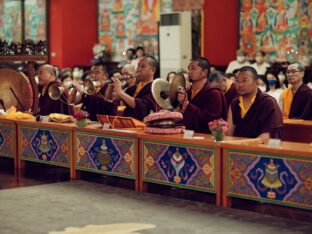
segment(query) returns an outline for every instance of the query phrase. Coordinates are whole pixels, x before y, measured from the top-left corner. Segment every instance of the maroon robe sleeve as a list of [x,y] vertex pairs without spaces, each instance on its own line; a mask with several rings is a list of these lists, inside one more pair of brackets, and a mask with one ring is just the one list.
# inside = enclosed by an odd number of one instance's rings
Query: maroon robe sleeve
[[94,121],[97,121],[97,115],[110,115],[114,116],[117,115],[117,110],[119,102],[120,101],[115,101],[113,102],[104,100],[104,95],[107,88],[107,84],[103,86],[104,87],[100,90],[100,94],[90,95],[88,95],[84,94],[82,100],[82,105],[81,109],[88,112],[90,115],[90,119]]
[[152,94],[151,89],[151,83],[150,83],[143,87],[143,88],[136,97],[135,99],[135,103],[136,105],[134,109],[131,117],[135,118],[142,121],[144,118],[145,117],[150,114],[151,111],[156,111],[156,106],[157,106]]
[[186,129],[194,130],[196,132],[206,133],[210,133],[208,125],[209,122],[220,118],[226,119],[226,106],[224,97],[220,89],[214,88],[210,88],[204,87],[197,95],[194,99],[190,101],[183,115],[183,119]]
[[39,101],[39,109],[40,107],[39,114],[42,115],[48,115],[52,113],[60,113],[70,115],[74,114],[73,113],[73,105],[68,104],[69,102],[69,96],[67,91],[64,92],[59,100],[54,100],[50,98],[48,92],[48,88],[52,85],[62,86],[61,82],[56,81],[52,81],[48,86],[44,95],[40,96]]
[[225,96],[227,106],[227,110],[229,108],[233,100],[234,101],[237,97],[238,99],[239,94],[237,92],[235,83],[232,83],[231,87],[230,88],[225,94],[224,96]]
[[282,114],[278,105],[275,99],[271,98],[266,98],[268,99],[264,101],[263,105],[264,105],[262,113],[259,117],[259,121],[261,126],[259,135],[263,133],[269,133],[271,138],[283,139],[283,123]]
[[294,96],[293,99],[289,115],[289,118],[297,119],[312,120],[312,89],[305,84],[302,84],[297,91]]

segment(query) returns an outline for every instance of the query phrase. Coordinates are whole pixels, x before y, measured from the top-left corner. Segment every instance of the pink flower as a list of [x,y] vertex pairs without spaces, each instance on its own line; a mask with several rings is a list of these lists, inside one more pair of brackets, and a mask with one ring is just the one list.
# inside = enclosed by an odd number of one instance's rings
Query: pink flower
[[222,126],[222,131],[225,132],[229,129],[228,128],[227,126]]
[[80,120],[84,118],[88,118],[89,117],[89,113],[85,111],[79,111],[74,113],[74,117],[76,120]]
[[228,123],[222,119],[218,119],[214,120],[208,123],[209,129],[212,131],[221,131],[226,132],[228,129]]

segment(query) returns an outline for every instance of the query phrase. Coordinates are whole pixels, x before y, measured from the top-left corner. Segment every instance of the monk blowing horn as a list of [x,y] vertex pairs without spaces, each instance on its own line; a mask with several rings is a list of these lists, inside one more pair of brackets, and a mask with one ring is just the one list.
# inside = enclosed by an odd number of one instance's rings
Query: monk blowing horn
[[84,93],[88,95],[94,95],[98,93],[101,89],[103,86],[103,82],[99,81],[91,80],[92,79],[89,79],[85,80],[83,85],[84,89]]
[[63,84],[62,86],[55,84],[51,85],[48,90],[49,97],[54,100],[59,100],[65,91],[66,90],[71,90],[69,89],[73,88],[73,84],[74,83],[70,82],[69,83],[65,85]]

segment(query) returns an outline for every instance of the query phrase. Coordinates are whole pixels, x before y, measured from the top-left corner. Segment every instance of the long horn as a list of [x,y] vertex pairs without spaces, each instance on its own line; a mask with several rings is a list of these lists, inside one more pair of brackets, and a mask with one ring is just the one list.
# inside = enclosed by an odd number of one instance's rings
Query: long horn
[[83,85],[84,91],[87,95],[93,95],[100,91],[101,87],[102,87],[102,83],[99,81],[93,81],[89,79],[88,79],[86,80],[85,80]]
[[54,84],[52,85],[48,88],[48,94],[51,99],[55,100],[59,100],[64,92],[65,91],[65,87],[63,86],[59,86]]

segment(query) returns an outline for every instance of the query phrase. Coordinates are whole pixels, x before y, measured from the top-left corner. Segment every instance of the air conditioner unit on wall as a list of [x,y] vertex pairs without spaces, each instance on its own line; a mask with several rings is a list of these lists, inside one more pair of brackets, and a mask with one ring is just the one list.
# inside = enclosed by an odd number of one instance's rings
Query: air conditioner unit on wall
[[172,13],[165,13],[161,14],[160,21],[159,33],[160,59],[160,72],[162,78],[166,78],[168,72],[172,71],[176,71],[182,69],[187,70],[187,67],[192,56],[192,47],[191,16],[191,12],[174,12]]

